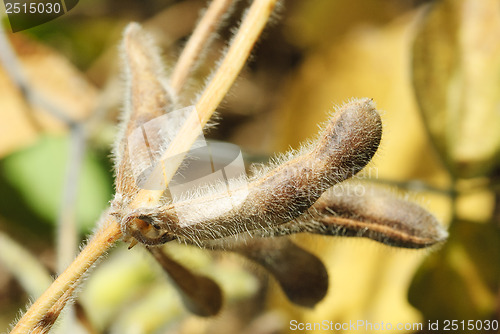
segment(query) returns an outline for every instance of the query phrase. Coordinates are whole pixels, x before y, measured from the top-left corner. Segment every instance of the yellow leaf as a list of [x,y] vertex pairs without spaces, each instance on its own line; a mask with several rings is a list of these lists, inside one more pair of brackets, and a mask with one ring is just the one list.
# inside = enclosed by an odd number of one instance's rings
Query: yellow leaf
[[[51,49],[25,37],[20,34],[11,35],[11,42],[16,53],[22,71],[26,77],[30,87],[41,95],[46,100],[63,112],[69,117],[75,120],[81,120],[89,116],[93,109],[96,101],[97,91],[73,65],[63,56]],[[7,74],[4,68],[0,66],[0,157],[16,150],[33,142],[41,132],[56,132],[61,131],[65,128],[64,124],[49,113],[39,107],[28,105],[18,88]]]
[[434,3],[422,23],[415,40],[413,64],[414,85],[420,107],[430,133],[440,153],[444,158],[451,172],[460,177],[488,176],[500,162],[500,75],[500,3],[496,0],[448,0]]

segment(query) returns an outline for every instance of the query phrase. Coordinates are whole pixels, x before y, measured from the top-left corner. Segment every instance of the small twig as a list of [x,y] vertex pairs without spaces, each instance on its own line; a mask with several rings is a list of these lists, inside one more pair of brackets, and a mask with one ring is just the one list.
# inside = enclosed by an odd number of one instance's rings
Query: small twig
[[[245,62],[252,48],[263,29],[272,12],[277,0],[255,0],[244,20],[222,64],[205,90],[196,107],[198,112],[194,112],[182,129],[179,135],[169,147],[169,154],[184,152],[189,149],[198,134],[188,130],[195,125],[201,124],[205,125],[229,89]],[[119,222],[113,216],[109,215],[104,218],[105,222],[103,227],[98,231],[68,268],[63,272],[45,292],[28,310],[13,329],[10,334],[26,333],[35,328],[56,303],[61,303],[63,307],[66,302],[65,298],[61,299],[64,294],[73,292],[74,286],[87,271],[122,235]],[[134,201],[135,205],[139,206],[144,203],[157,202],[163,193],[156,191],[141,190]]]
[[217,28],[222,17],[228,10],[228,9],[233,2],[233,0],[213,0],[200,21],[197,25],[188,42],[182,52],[173,70],[170,81],[170,84],[175,93],[178,94],[184,85],[189,75],[193,70],[194,65],[200,57],[204,48],[206,48],[213,34]]
[[78,176],[81,168],[81,164],[84,151],[84,130],[82,125],[70,117],[63,111],[39,94],[28,81],[18,60],[15,52],[7,39],[2,26],[0,24],[0,60],[3,64],[8,75],[14,84],[18,87],[27,103],[32,106],[39,106],[58,119],[66,124],[70,129],[70,133],[71,143],[68,149],[69,155],[67,170],[64,184],[65,186],[61,203],[57,225],[58,227],[57,249],[58,273],[62,272],[72,261],[77,250],[76,223],[74,215]]
[[[57,301],[44,316],[30,334],[42,334],[49,333],[65,306],[68,301],[70,301],[76,288],[77,288],[78,284],[73,284]],[[86,313],[81,304],[76,302],[72,311],[72,317],[79,320],[82,325],[86,328],[89,333],[95,333],[95,329],[91,325],[88,318]],[[57,332],[67,333],[63,331],[73,328],[71,327],[67,327],[63,328],[58,328]],[[66,318],[65,319],[67,322],[67,314],[65,314]]]
[[70,263],[73,258],[77,243],[76,238],[76,229],[74,221],[74,206],[77,182],[84,150],[84,139],[83,126],[79,123],[35,91],[33,87],[29,83],[17,58],[16,54],[8,40],[2,25],[0,25],[0,60],[6,72],[11,79],[17,86],[28,103],[33,106],[39,106],[70,127],[71,144],[69,148],[70,155],[66,175],[65,181],[66,188],[63,192],[62,202],[58,219],[59,235],[57,244],[58,246],[58,272],[60,272]]
[[211,115],[220,103],[226,94],[244,65],[253,47],[264,28],[276,4],[277,0],[255,0],[249,10],[242,24],[233,40],[229,49],[221,65],[218,69],[210,83],[206,88],[196,105],[200,120],[201,125],[206,124]]
[[434,186],[425,182],[417,180],[401,181],[397,181],[381,178],[371,178],[365,180],[368,182],[375,183],[384,185],[388,186],[392,186],[409,191],[420,192],[426,191],[434,193],[445,196],[451,196],[453,190]]
[[69,154],[65,180],[65,187],[62,198],[58,220],[57,253],[57,272],[60,273],[70,264],[74,257],[77,249],[77,227],[75,214],[76,206],[76,199],[79,177],[83,161],[83,157],[85,152],[85,137],[84,128],[82,124],[77,124],[70,130],[70,137]]
[[[86,141],[85,128],[81,123],[76,123],[70,129],[70,144],[68,148],[68,156],[64,186],[63,195],[60,206],[57,225],[57,237],[56,241],[57,253],[57,274],[62,273],[72,262],[78,249],[78,230],[76,212],[76,206],[78,186],[85,152]],[[65,314],[64,328],[58,331],[62,332],[69,328],[73,327],[76,319],[75,312],[72,310]],[[72,295],[71,291],[68,296],[61,302],[61,298],[55,306],[56,310],[51,310],[48,312],[54,316],[54,321],[63,309],[67,299]],[[61,303],[60,310],[56,306]]]

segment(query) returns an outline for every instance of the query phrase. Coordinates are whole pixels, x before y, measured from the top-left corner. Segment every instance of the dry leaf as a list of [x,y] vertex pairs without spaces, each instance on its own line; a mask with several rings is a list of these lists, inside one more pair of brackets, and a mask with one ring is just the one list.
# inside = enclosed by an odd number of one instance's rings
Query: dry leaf
[[420,108],[431,136],[450,171],[460,177],[489,176],[500,162],[500,68],[500,3],[496,0],[447,0],[434,3],[421,23],[415,42],[413,58],[413,80]]
[[[96,90],[85,78],[64,56],[49,48],[25,37],[18,33],[10,36],[11,42],[23,71],[31,88],[36,91],[72,119],[79,121],[88,117],[93,110],[97,95]],[[52,132],[64,130],[65,125],[47,112],[36,106],[29,106],[19,90],[8,76],[4,69],[0,66],[0,157],[34,141],[42,131]]]

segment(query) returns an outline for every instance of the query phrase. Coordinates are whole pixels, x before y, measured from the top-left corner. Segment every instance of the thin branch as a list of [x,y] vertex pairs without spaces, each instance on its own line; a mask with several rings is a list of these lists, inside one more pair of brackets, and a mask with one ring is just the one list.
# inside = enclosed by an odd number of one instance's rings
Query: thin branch
[[82,125],[70,117],[63,111],[39,94],[32,86],[24,74],[22,66],[18,60],[16,54],[8,40],[2,26],[0,24],[0,61],[3,65],[7,74],[18,88],[29,105],[41,107],[54,117],[63,122],[70,128],[70,145],[68,149],[69,155],[67,168],[64,185],[63,195],[59,211],[57,224],[58,228],[57,247],[57,271],[60,273],[70,264],[74,257],[77,247],[77,232],[75,216],[75,206],[78,178],[81,168],[85,146],[84,129]]
[[78,186],[78,182],[83,162],[83,158],[85,151],[85,137],[84,128],[80,123],[71,128],[70,137],[69,155],[65,179],[65,187],[62,198],[58,220],[57,251],[57,272],[60,273],[70,264],[74,257],[77,250],[77,227],[75,214],[76,208],[76,199]]
[[179,94],[187,79],[189,74],[193,71],[194,65],[201,56],[203,51],[207,46],[213,34],[219,26],[219,22],[230,6],[233,2],[233,0],[213,0],[195,29],[182,52],[175,66],[171,76],[170,83],[175,93]]
[[72,291],[73,287],[85,273],[122,235],[119,224],[113,216],[109,215],[105,219],[104,226],[97,232],[78,256],[72,263],[52,284],[36,302],[31,306],[11,332],[11,334],[18,333],[27,333],[39,323],[49,311],[68,290]]
[[76,234],[76,229],[74,219],[74,205],[76,198],[77,183],[83,155],[85,148],[83,126],[75,121],[64,112],[37,93],[29,83],[17,58],[16,54],[8,40],[2,25],[0,26],[0,61],[9,77],[19,89],[28,103],[33,106],[39,106],[70,127],[70,131],[71,144],[69,148],[69,160],[65,180],[66,187],[63,192],[62,202],[58,219],[59,235],[57,244],[58,246],[58,272],[61,272],[72,260],[77,247]]
[[50,309],[38,323],[31,333],[32,334],[45,334],[49,332],[55,323],[59,315],[71,297],[77,285],[75,284],[67,290],[65,292]]
[[[57,301],[43,317],[30,334],[44,334],[49,333],[65,306],[67,302],[71,300],[74,292],[78,286],[78,284],[73,284]],[[95,329],[91,325],[82,305],[76,302],[71,311],[73,318],[78,319],[83,327],[90,333],[96,333]],[[74,327],[68,327],[66,322],[63,327],[59,326],[55,332],[66,333]],[[68,314],[66,312],[65,317],[65,321],[67,321]],[[76,321],[72,321],[69,325],[76,323]]]
[[[168,161],[168,164],[163,163],[163,173],[166,186],[175,174],[183,158],[182,152],[187,152],[195,141],[198,135],[197,129],[204,127],[213,114],[215,110],[229,90],[245,63],[253,47],[264,28],[278,0],[255,0],[252,4],[229,48],[227,53],[211,81],[202,94],[192,113],[188,117],[179,131],[180,135],[172,141],[160,161]],[[149,190],[141,189],[131,205],[131,209],[158,203],[164,190]],[[166,157],[178,157],[175,161]]]
[[[63,195],[60,206],[57,225],[57,237],[56,241],[57,253],[57,274],[62,273],[66,267],[71,264],[78,250],[78,227],[76,213],[76,206],[78,187],[85,151],[86,142],[85,127],[81,123],[76,123],[70,129],[70,144],[68,148],[68,156],[64,186]],[[75,323],[76,317],[74,310],[71,310],[64,315],[65,320],[63,328],[59,328],[57,332],[61,333],[73,327]],[[55,306],[49,312],[55,318],[54,321],[63,309],[67,299],[71,297],[72,292],[64,299],[61,302],[61,298]],[[60,310],[56,306],[61,303]]]
[[242,24],[230,45],[228,52],[209,85],[206,88],[196,105],[200,123],[205,125],[232,85],[245,63],[260,34],[263,30],[271,15],[276,4],[277,0],[255,0],[249,10]]

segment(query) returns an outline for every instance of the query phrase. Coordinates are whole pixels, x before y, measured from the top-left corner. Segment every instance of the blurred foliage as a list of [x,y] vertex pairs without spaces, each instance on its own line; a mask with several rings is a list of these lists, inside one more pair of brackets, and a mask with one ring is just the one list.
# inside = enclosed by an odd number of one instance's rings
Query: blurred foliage
[[[332,106],[354,97],[372,97],[383,112],[384,132],[381,150],[367,169],[371,177],[422,203],[450,228],[450,240],[433,252],[397,250],[365,240],[296,235],[297,241],[324,261],[330,274],[330,288],[326,299],[311,311],[290,304],[274,281],[240,257],[219,253],[215,254],[180,245],[166,245],[165,250],[189,267],[206,274],[221,284],[228,301],[221,315],[207,321],[188,314],[162,272],[138,249],[116,248],[89,277],[79,299],[97,332],[128,333],[255,333],[288,332],[289,320],[346,322],[360,319],[372,322],[424,322],[439,319],[491,319],[500,318],[500,196],[500,54],[500,2],[496,0],[445,0],[439,1],[393,0],[292,0],[284,1],[280,19],[267,29],[250,62],[220,109],[219,126],[208,133],[210,137],[235,142],[255,160],[297,145],[314,134]],[[107,158],[122,98],[117,47],[124,24],[134,19],[154,32],[166,53],[166,62],[171,64],[195,24],[204,1],[93,1],[80,2],[69,14],[37,28],[9,36],[32,87],[76,119],[90,119],[88,126],[89,153],[79,185],[81,206],[77,217],[80,225],[89,227],[110,198],[111,168]],[[0,67],[0,228],[38,256],[51,270],[55,267],[51,234],[63,183],[67,152],[65,126],[39,108],[31,108]],[[0,261],[0,328],[6,328],[27,296],[8,294],[20,290],[13,273]],[[195,75],[189,93],[197,94],[246,3],[241,1]]]
[[452,175],[459,177],[469,177],[488,176],[495,172],[500,162],[500,115],[499,111],[500,95],[499,89],[500,85],[500,43],[500,5],[496,0],[474,1],[442,1],[434,6],[422,21],[416,37],[413,51],[413,80],[418,101],[426,126],[433,141]]
[[[8,35],[17,55],[18,61],[22,66],[22,70],[33,89],[41,94],[54,105],[65,112],[68,116],[78,120],[83,120],[92,112],[97,98],[97,92],[94,86],[89,83],[84,74],[77,70],[65,56],[38,42],[29,39],[20,33]],[[0,130],[2,137],[0,144],[0,157],[35,142],[44,131],[60,133],[64,127],[63,123],[37,106],[30,106],[23,98],[22,94],[2,68],[0,72],[0,90],[2,94],[0,101]]]
[[[50,222],[55,222],[61,203],[64,178],[60,177],[64,174],[68,160],[68,145],[67,138],[54,138],[42,136],[35,145],[10,155],[3,160],[2,172],[12,185],[21,195],[26,203],[43,219]],[[80,179],[78,184],[77,205],[76,213],[78,218],[81,231],[87,233],[92,229],[101,212],[107,207],[106,202],[111,199],[111,180],[105,166],[94,156],[87,155],[83,165]]]
[[[413,58],[413,81],[418,102],[428,132],[450,174],[454,179],[455,210],[450,232],[451,237],[436,259],[425,266],[426,270],[418,274],[409,296],[428,318],[443,319],[499,319],[499,308],[500,246],[499,220],[494,221],[493,213],[498,211],[498,179],[500,165],[500,1],[473,1],[463,0],[437,2],[422,21],[415,40]],[[462,198],[477,196],[482,194],[482,200],[476,202],[472,210],[477,213],[471,215]],[[433,299],[427,298],[419,291],[425,287]],[[452,296],[443,292],[451,290],[459,292]],[[435,300],[444,300],[444,305],[438,306]],[[466,181],[461,178],[474,179]]]

